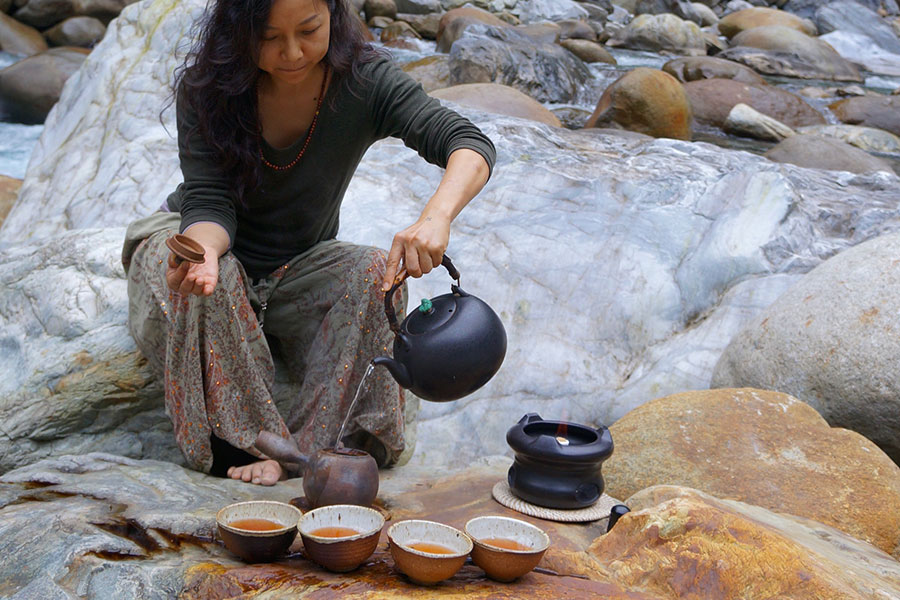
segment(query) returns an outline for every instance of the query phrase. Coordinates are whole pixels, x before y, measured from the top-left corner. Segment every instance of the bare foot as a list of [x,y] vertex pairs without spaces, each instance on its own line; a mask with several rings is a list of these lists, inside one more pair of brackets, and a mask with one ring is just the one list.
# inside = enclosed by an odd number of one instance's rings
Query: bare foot
[[274,460],[263,460],[261,461],[241,466],[233,466],[228,469],[227,476],[234,479],[261,485],[271,486],[280,480],[286,479],[286,474],[279,463]]

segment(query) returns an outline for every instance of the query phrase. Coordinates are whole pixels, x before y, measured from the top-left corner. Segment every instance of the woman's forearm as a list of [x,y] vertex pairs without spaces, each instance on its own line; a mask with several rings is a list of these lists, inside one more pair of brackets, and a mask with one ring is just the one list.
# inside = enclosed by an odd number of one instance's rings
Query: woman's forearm
[[481,190],[487,182],[490,172],[489,166],[485,159],[479,153],[467,148],[462,148],[455,151],[450,155],[445,172],[437,189],[423,210],[421,220],[443,219],[449,224],[461,211]]
[[229,249],[231,241],[229,236],[225,228],[218,224],[213,222],[197,222],[185,229],[184,234],[198,242],[202,245],[209,251],[215,252],[217,258],[223,255]]

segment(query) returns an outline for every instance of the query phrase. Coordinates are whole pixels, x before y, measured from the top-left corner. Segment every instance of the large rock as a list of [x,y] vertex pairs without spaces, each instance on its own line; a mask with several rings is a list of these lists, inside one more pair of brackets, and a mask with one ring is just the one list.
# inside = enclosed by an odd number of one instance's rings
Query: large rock
[[786,394],[752,389],[724,389],[681,393],[651,401],[630,412],[610,427],[615,447],[613,456],[604,463],[603,470],[609,495],[624,499],[652,485],[667,484],[694,488],[721,498],[729,498],[775,511],[814,519],[874,545],[900,558],[900,468],[874,444],[857,433],[843,429],[834,429],[811,407]]
[[[463,274],[463,287],[488,302],[501,316],[509,339],[504,366],[486,386],[458,402],[422,405],[414,462],[436,467],[509,451],[503,434],[527,411],[565,415],[575,422],[610,423],[653,397],[707,386],[718,355],[744,323],[775,300],[791,283],[832,254],[886,231],[900,230],[900,188],[896,176],[826,173],[773,163],[762,157],[700,143],[617,135],[594,129],[571,130],[459,108],[494,140],[500,152],[495,171],[485,190],[456,219],[449,251]],[[90,365],[136,356],[124,328],[125,290],[117,265],[123,225],[156,209],[180,180],[172,110],[159,114],[169,95],[168,81],[176,61],[172,53],[205,1],[156,0],[125,9],[79,72],[69,80],[34,152],[17,202],[0,231],[0,307],[17,307],[0,315],[0,332],[14,341],[0,346],[0,402],[4,431],[17,431],[10,439],[0,436],[0,471],[52,454],[109,447],[136,457],[169,457],[173,447],[159,393],[144,406],[127,389],[118,391],[131,415],[112,412],[116,377]],[[386,247],[402,223],[414,221],[443,174],[393,138],[372,146],[347,189],[339,238]],[[447,293],[448,278],[437,275],[410,281],[410,296],[417,299]],[[72,393],[70,405],[40,401],[64,379],[78,382],[84,392]],[[55,419],[57,413],[94,421],[74,434],[77,418]],[[140,382],[144,367],[134,364],[130,381]]]
[[676,16],[681,19],[691,21],[699,25],[704,25],[703,14],[689,2],[685,0],[638,0],[634,11],[636,15],[647,14],[657,15],[660,14],[671,14]]
[[24,123],[41,123],[58,100],[65,82],[79,69],[86,57],[86,52],[82,48],[65,47],[51,49],[24,59],[0,71],[0,107],[10,121]]
[[731,13],[720,19],[718,29],[720,33],[730,39],[743,31],[763,26],[784,26],[801,32],[810,36],[818,35],[815,24],[807,19],[800,18],[790,13],[765,7],[754,7]]
[[22,184],[22,180],[0,175],[0,226],[15,202]]
[[450,80],[449,57],[445,55],[434,55],[403,65],[403,70],[422,85],[426,92],[448,87],[451,85]]
[[590,77],[590,72],[584,63],[573,54],[555,43],[536,43],[533,39],[511,27],[495,27],[483,25],[471,25],[453,45],[450,51],[450,66],[451,83],[455,85],[470,83],[497,83],[513,87],[541,102],[571,103],[581,87]]
[[48,45],[39,31],[12,18],[0,11],[0,50],[18,55],[29,56],[40,53],[48,49]]
[[45,29],[73,16],[87,16],[94,17],[106,22],[116,17],[126,5],[134,4],[138,0],[16,0],[15,5],[19,7],[14,13],[15,18],[34,27]]
[[735,104],[742,103],[793,128],[800,126],[825,123],[824,117],[797,95],[773,86],[748,84],[733,80],[716,78],[691,81],[682,85],[688,96],[692,107],[694,119],[699,122],[722,127]]
[[582,7],[581,3],[571,0],[493,0],[500,1],[510,8],[510,12],[517,17],[521,23],[538,23],[546,21],[554,22],[569,19],[586,20],[589,15],[586,9]]
[[847,124],[878,128],[900,136],[900,96],[867,96],[848,98],[832,103],[828,107],[840,122]]
[[874,171],[894,172],[890,163],[839,139],[811,134],[800,134],[784,140],[766,152],[765,156],[771,160],[783,163],[789,163],[803,167],[810,168],[847,171],[855,173],[864,173]]
[[662,51],[691,56],[700,56],[706,54],[706,40],[700,27],[692,22],[683,20],[671,14],[653,15],[644,14],[635,18],[623,29],[614,34],[607,42],[608,46],[657,52]]
[[625,73],[605,90],[585,127],[606,127],[613,126],[657,137],[665,137],[690,140],[692,118],[690,104],[682,86],[674,77],[662,71],[641,67]]
[[[870,37],[854,31],[837,30],[819,37],[820,40],[830,45],[843,57],[860,65],[866,70],[880,74],[895,76],[900,76],[900,53],[893,53],[883,49]],[[898,35],[900,35],[900,21],[898,21]]]
[[857,431],[874,442],[896,462],[900,463],[900,422],[896,419],[900,406],[900,364],[900,342],[894,332],[899,327],[900,301],[894,291],[900,282],[900,267],[896,260],[900,245],[900,236],[893,234],[882,236],[836,255],[812,271],[748,324],[729,344],[716,366],[711,383],[715,387],[748,386],[779,390],[797,397],[817,409],[831,425]]
[[845,600],[851,598],[887,598],[900,595],[900,569],[893,558],[871,546],[824,525],[805,519],[726,499],[719,499],[693,489],[671,486],[660,486],[647,489],[626,501],[636,509],[623,516],[611,531],[594,542],[589,551],[603,567],[603,572],[622,585],[673,600],[682,598],[737,599],[789,598],[793,600]]
[[[724,132],[736,135],[771,141],[780,141],[796,134],[791,128],[776,120],[763,114],[744,104],[738,103],[732,109],[722,127]],[[792,161],[780,161],[784,162],[794,162]]]
[[662,70],[684,83],[691,81],[716,78],[729,79],[746,83],[765,85],[766,81],[763,77],[750,68],[739,63],[716,57],[706,56],[702,57],[684,57],[672,59],[663,65]]
[[571,52],[580,59],[586,63],[595,63],[599,62],[616,65],[617,61],[602,45],[595,42],[583,39],[564,39],[559,44]]
[[839,139],[865,151],[900,155],[900,137],[884,130],[868,127],[849,125],[819,125],[817,126],[807,126],[800,129],[800,133],[809,133],[831,137]]
[[463,84],[433,91],[429,94],[439,99],[445,100],[473,108],[482,111],[527,119],[556,127],[562,126],[559,119],[539,102],[512,87],[495,84]]
[[100,41],[105,33],[106,27],[100,20],[93,17],[82,16],[69,18],[47,30],[44,34],[49,42],[56,46],[74,46],[90,48]]
[[875,12],[866,8],[855,1],[842,0],[829,2],[817,10],[815,18],[820,34],[826,34],[836,30],[853,32],[869,38],[880,48],[895,55],[900,55],[900,39],[889,24]]
[[732,39],[733,48],[724,51],[719,55],[723,58],[743,63],[761,73],[810,79],[818,79],[862,82],[863,78],[857,67],[845,59],[826,43],[785,26],[763,26],[741,32]]
[[[303,495],[299,479],[282,482],[271,488],[215,478],[156,461],[135,461],[112,455],[92,454],[42,462],[3,476],[0,505],[0,594],[11,600],[82,598],[89,600],[135,600],[158,597],[210,600],[235,598],[235,592],[244,597],[292,598],[326,596],[391,599],[429,596],[437,589],[444,598],[496,599],[498,584],[488,579],[480,568],[470,564],[437,588],[418,588],[395,571],[385,533],[392,522],[414,518],[436,520],[462,529],[468,519],[485,514],[497,514],[530,521],[546,531],[552,542],[537,570],[514,583],[516,599],[603,597],[624,600],[658,600],[657,596],[625,589],[596,570],[597,564],[584,550],[605,530],[605,519],[589,524],[565,524],[541,520],[506,509],[491,499],[491,487],[503,478],[511,460],[494,456],[469,469],[444,472],[437,477],[432,469],[398,469],[382,472],[377,504],[389,518],[374,554],[352,574],[328,573],[301,554],[302,543],[298,537],[287,556],[275,563],[250,565],[234,557],[217,539],[215,513],[232,502],[259,500],[287,502]],[[61,525],[48,528],[48,521]]]
[[[824,3],[820,0],[788,0],[782,6],[783,10],[790,12],[802,17],[809,18],[813,18],[816,12]],[[900,9],[896,0],[853,0],[860,5],[873,11],[884,10],[889,14],[896,14],[900,13]]]
[[437,48],[439,52],[449,53],[454,42],[461,37],[466,28],[474,24],[483,24],[498,27],[506,27],[510,25],[485,10],[471,6],[465,6],[447,11],[440,19],[437,35]]

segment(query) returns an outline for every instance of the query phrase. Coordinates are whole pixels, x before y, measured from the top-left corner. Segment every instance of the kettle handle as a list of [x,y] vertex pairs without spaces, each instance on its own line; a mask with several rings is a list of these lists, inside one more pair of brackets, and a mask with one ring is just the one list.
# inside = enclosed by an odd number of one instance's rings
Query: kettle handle
[[[409,276],[406,270],[402,269],[394,278],[394,282],[389,291],[385,293],[384,302],[386,315],[390,325],[390,328],[396,335],[400,333],[400,326],[398,322],[392,300],[394,293],[399,287]],[[456,280],[458,286],[460,278],[460,273],[452,263],[450,257],[444,253],[442,258],[441,265],[445,267],[452,278]]]

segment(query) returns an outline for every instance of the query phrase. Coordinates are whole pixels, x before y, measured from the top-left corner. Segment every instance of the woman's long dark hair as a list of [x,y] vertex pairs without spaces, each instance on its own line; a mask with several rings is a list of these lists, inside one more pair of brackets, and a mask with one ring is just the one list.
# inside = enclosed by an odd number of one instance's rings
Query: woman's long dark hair
[[[260,131],[256,85],[260,72],[255,61],[263,32],[274,0],[213,0],[200,26],[199,33],[182,66],[175,71],[174,90],[180,101],[187,102],[197,115],[198,123],[187,135],[200,135],[215,153],[223,173],[230,177],[239,203],[258,185],[260,177],[259,139]],[[349,74],[358,77],[358,65],[377,55],[364,38],[362,21],[349,12],[348,0],[313,0],[323,2],[330,12],[330,44],[323,61],[330,67],[333,85],[340,85]]]

